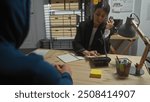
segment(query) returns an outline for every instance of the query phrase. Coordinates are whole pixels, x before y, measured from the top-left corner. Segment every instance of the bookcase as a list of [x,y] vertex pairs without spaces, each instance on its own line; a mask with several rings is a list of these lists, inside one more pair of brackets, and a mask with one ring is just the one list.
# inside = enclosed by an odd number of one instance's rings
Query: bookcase
[[50,40],[49,43],[51,49],[72,49],[72,41],[74,38],[76,34],[77,27],[79,23],[80,22],[84,20],[84,13],[83,11],[84,7],[82,1],[83,0],[51,0],[49,4],[48,5],[44,5],[45,19],[46,37],[46,38]]
[[51,30],[52,36],[53,38],[66,37],[74,37],[76,33],[76,28],[78,21],[79,23],[79,19],[78,15],[74,14],[63,14],[59,15],[51,15],[50,19],[51,23]]

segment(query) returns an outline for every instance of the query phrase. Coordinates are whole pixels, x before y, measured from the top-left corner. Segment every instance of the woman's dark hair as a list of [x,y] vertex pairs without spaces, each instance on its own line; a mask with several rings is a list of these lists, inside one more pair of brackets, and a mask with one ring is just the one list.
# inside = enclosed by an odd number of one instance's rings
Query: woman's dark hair
[[110,6],[108,2],[106,1],[108,0],[102,0],[102,1],[95,5],[95,10],[93,11],[95,11],[100,8],[104,10],[108,15],[110,11]]

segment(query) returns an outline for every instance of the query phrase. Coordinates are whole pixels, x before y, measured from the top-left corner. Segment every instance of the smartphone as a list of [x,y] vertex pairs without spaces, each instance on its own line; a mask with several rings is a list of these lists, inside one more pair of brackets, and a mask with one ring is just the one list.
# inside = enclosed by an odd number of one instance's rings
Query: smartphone
[[109,20],[113,20],[113,17],[111,16],[110,15]]

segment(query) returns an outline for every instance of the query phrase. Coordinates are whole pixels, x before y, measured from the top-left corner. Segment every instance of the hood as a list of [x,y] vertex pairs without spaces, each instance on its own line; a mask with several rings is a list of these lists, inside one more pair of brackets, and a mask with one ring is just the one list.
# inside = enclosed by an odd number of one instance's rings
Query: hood
[[19,48],[25,39],[28,33],[29,27],[30,8],[30,0],[0,0],[0,41],[6,41],[14,44],[16,48]]

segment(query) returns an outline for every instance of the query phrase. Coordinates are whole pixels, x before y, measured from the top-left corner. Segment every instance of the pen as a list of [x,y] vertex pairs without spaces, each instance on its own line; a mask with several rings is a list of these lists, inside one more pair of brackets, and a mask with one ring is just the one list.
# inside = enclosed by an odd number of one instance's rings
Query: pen
[[117,55],[116,58],[120,64],[120,61]]

